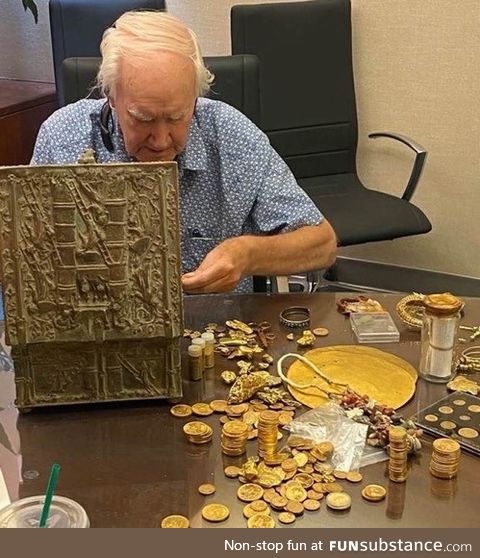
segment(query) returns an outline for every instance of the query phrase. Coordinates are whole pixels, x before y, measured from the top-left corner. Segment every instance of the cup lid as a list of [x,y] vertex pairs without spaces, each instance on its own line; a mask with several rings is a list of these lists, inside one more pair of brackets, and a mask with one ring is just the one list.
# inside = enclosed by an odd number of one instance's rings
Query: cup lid
[[[38,528],[41,514],[45,498],[45,494],[21,499],[0,510],[0,528]],[[83,507],[75,501],[65,497],[55,495],[52,499],[49,515],[46,526],[48,528],[89,528],[89,519]]]

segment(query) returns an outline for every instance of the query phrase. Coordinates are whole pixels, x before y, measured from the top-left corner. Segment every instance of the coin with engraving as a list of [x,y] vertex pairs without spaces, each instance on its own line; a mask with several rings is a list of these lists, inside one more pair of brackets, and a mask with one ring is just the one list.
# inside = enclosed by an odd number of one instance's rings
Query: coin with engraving
[[247,504],[243,509],[243,514],[247,519],[251,517],[256,514],[270,515],[270,509],[267,503],[263,500],[259,500]]
[[383,486],[374,484],[370,484],[363,488],[361,493],[363,498],[369,501],[375,502],[380,501],[384,499],[386,495],[386,490]]
[[463,437],[468,439],[472,439],[477,438],[479,434],[478,431],[472,428],[461,428],[458,430],[458,434]]
[[203,507],[201,512],[204,519],[211,522],[221,522],[225,520],[229,517],[230,513],[229,508],[222,504],[217,504],[213,503],[207,505]]
[[454,411],[452,407],[446,406],[442,406],[438,408],[438,411],[443,414],[452,414]]
[[474,404],[468,406],[468,410],[473,413],[480,413],[480,405]]
[[333,473],[333,475],[336,479],[343,480],[347,478],[347,472],[338,470],[334,470]]
[[221,413],[225,412],[228,405],[227,401],[225,400],[214,400],[209,403],[209,405],[214,412]]
[[351,471],[347,473],[346,479],[351,482],[356,483],[362,481],[363,477],[361,473],[359,472]]
[[458,442],[454,440],[446,438],[435,439],[432,445],[434,450],[436,450],[442,453],[454,453],[460,450],[460,446]]
[[457,406],[462,406],[466,404],[465,400],[461,399],[457,399],[453,401],[453,404]]
[[196,403],[192,405],[192,410],[195,415],[202,416],[208,416],[212,414],[214,412],[210,405],[206,403]]
[[286,505],[285,507],[285,511],[287,511],[296,515],[302,515],[304,511],[304,506],[301,502],[294,500],[288,500]]
[[278,519],[281,523],[286,524],[291,524],[295,522],[296,521],[296,517],[293,513],[287,512],[282,512],[278,514]]
[[211,429],[208,425],[202,422],[198,421],[187,422],[183,427],[183,431],[190,436],[201,436],[210,434]]
[[275,521],[271,516],[262,514],[256,514],[249,518],[247,524],[248,528],[275,528]]
[[319,509],[320,509],[320,502],[316,499],[306,499],[303,503],[304,508],[308,511],[315,511]]
[[161,528],[189,528],[189,520],[185,517],[181,515],[171,515],[164,518],[161,523]]
[[471,419],[472,418],[468,415],[460,415],[459,418],[459,420],[466,421],[470,421]]
[[445,430],[452,430],[456,428],[456,423],[455,423],[452,421],[443,421],[441,422],[440,423],[440,427]]
[[326,498],[326,503],[328,507],[334,510],[345,510],[351,507],[351,497],[347,493],[343,492],[335,492],[333,493],[329,493]]
[[307,494],[306,491],[300,483],[296,482],[287,483],[285,490],[285,495],[288,500],[293,500],[301,502],[307,498]]
[[257,484],[251,483],[246,483],[238,488],[237,493],[237,497],[241,500],[247,502],[251,502],[262,498],[264,491],[262,487]]
[[428,414],[425,416],[425,420],[428,422],[436,422],[438,421],[438,417],[436,415],[432,414]]
[[203,495],[210,495],[216,492],[216,488],[213,484],[205,483],[198,486],[198,492]]
[[320,337],[326,336],[329,334],[329,330],[327,328],[321,327],[316,327],[318,328],[314,328],[312,331],[315,336]]
[[226,466],[224,470],[224,474],[229,478],[235,478],[239,476],[241,472],[241,471],[240,467],[234,466]]
[[170,408],[170,412],[173,416],[182,418],[183,417],[187,417],[191,415],[192,414],[192,410],[191,406],[184,404],[179,404]]
[[284,497],[280,495],[275,495],[270,501],[270,506],[276,510],[283,510],[287,504],[288,502],[287,498]]

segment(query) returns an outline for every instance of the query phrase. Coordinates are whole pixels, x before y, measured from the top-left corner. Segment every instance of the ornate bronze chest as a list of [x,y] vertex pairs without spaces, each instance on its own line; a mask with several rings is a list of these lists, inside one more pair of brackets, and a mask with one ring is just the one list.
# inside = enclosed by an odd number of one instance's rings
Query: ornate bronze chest
[[183,332],[180,264],[177,168],[175,163],[98,164],[41,167],[0,167],[0,234],[6,333],[6,342],[11,345],[15,366],[18,407],[154,398],[176,398],[181,396],[180,339]]

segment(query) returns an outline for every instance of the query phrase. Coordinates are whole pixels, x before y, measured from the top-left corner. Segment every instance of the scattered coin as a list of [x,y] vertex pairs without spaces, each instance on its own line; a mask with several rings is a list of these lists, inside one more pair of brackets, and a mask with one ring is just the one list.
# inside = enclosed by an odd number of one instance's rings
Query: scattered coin
[[438,408],[438,411],[443,414],[451,414],[454,412],[453,408],[452,408],[448,406],[442,406]]
[[362,481],[363,477],[361,473],[359,472],[351,471],[347,473],[346,479],[351,482],[356,483]]
[[463,421],[470,421],[471,419],[472,418],[468,415],[463,415],[459,416],[459,419]]
[[189,528],[189,520],[185,517],[181,515],[171,515],[164,518],[161,523],[161,528]]
[[194,403],[196,404],[192,405],[192,410],[195,415],[202,416],[208,416],[212,414],[214,412],[210,405],[206,403]]
[[256,514],[249,518],[247,524],[248,528],[275,528],[275,521],[271,516],[262,514]]
[[326,336],[329,334],[329,330],[326,328],[322,327],[318,327],[318,328],[313,329],[313,334],[318,337],[321,337]]
[[480,405],[473,404],[468,407],[468,410],[473,413],[480,413]]
[[343,492],[334,492],[336,493],[331,493],[327,495],[326,499],[326,503],[328,507],[334,510],[345,510],[351,508],[351,497],[347,493]]
[[308,511],[315,511],[319,509],[320,509],[320,502],[316,499],[306,499],[303,503],[304,508]]
[[307,498],[311,500],[317,500],[319,501],[323,499],[325,494],[317,492],[316,491],[312,489],[307,491]]
[[465,400],[459,399],[457,399],[453,401],[453,404],[457,406],[462,406],[466,404]]
[[245,502],[250,502],[261,499],[263,495],[264,491],[262,487],[257,484],[251,483],[246,483],[238,488],[237,493],[237,497],[241,500]]
[[436,422],[438,421],[438,417],[436,415],[432,414],[428,414],[425,416],[425,420],[428,422]]
[[192,407],[188,405],[184,404],[179,404],[170,408],[170,412],[173,416],[178,417],[187,417],[191,415],[192,413]]
[[287,498],[284,497],[280,495],[275,495],[270,501],[270,503],[271,507],[277,510],[283,510],[287,504],[288,502]]
[[261,500],[255,501],[247,504],[243,509],[243,515],[248,519],[254,515],[259,514],[270,515],[270,509],[267,503]]
[[479,434],[478,431],[472,428],[461,428],[457,431],[459,435],[465,438],[472,439],[476,438]]
[[291,524],[295,522],[296,521],[296,517],[293,513],[287,512],[282,512],[278,514],[278,519],[281,523],[286,524]]
[[372,484],[364,487],[361,493],[363,498],[369,501],[375,502],[380,501],[384,499],[386,495],[386,489],[380,485]]
[[289,500],[286,505],[285,508],[286,511],[298,516],[298,515],[302,515],[304,511],[304,506],[301,502],[293,500]]
[[456,428],[456,423],[455,423],[451,421],[443,421],[440,423],[440,427],[445,430],[452,430]]
[[288,500],[292,500],[300,502],[304,501],[307,497],[306,491],[300,483],[293,481],[286,484],[285,491],[285,495]]
[[334,470],[333,472],[333,476],[338,479],[341,480],[346,479],[347,477],[347,472],[338,470]]
[[198,488],[198,492],[203,495],[210,495],[216,492],[216,488],[213,484],[205,483],[206,484],[201,484]]
[[208,504],[201,509],[202,517],[206,520],[212,522],[221,522],[225,520],[229,517],[230,513],[228,507],[222,504]]
[[214,412],[221,413],[225,412],[228,405],[227,401],[225,400],[214,400],[209,403],[209,405]]
[[224,474],[229,478],[235,478],[239,476],[241,471],[240,467],[234,466],[227,466],[224,470]]

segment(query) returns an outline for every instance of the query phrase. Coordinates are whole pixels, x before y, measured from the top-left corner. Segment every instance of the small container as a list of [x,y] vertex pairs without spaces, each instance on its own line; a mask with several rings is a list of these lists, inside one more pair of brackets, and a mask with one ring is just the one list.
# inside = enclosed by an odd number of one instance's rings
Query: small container
[[205,340],[200,337],[201,338],[196,338],[192,340],[192,344],[195,345],[200,346],[202,350],[202,374],[205,367],[205,350],[206,344]]
[[[34,496],[21,499],[0,510],[0,528],[38,528],[45,498],[45,494],[40,496]],[[87,514],[83,507],[75,501],[65,497],[59,496],[53,496],[48,518],[46,528],[87,528],[90,526]]]
[[455,346],[461,310],[463,306],[463,301],[447,292],[442,294],[433,294],[426,297],[424,301],[425,311],[423,317],[423,322],[421,336],[421,354],[419,370],[421,377],[428,381],[436,383],[446,383],[452,379],[455,373],[454,358]]
[[209,332],[206,332],[201,335],[201,338],[205,340],[204,361],[204,365],[206,369],[214,368],[215,364],[215,355],[214,351],[215,345],[215,337],[213,333]]
[[203,351],[201,346],[197,344],[192,344],[188,347],[189,363],[189,379],[195,381],[202,379],[203,375]]

